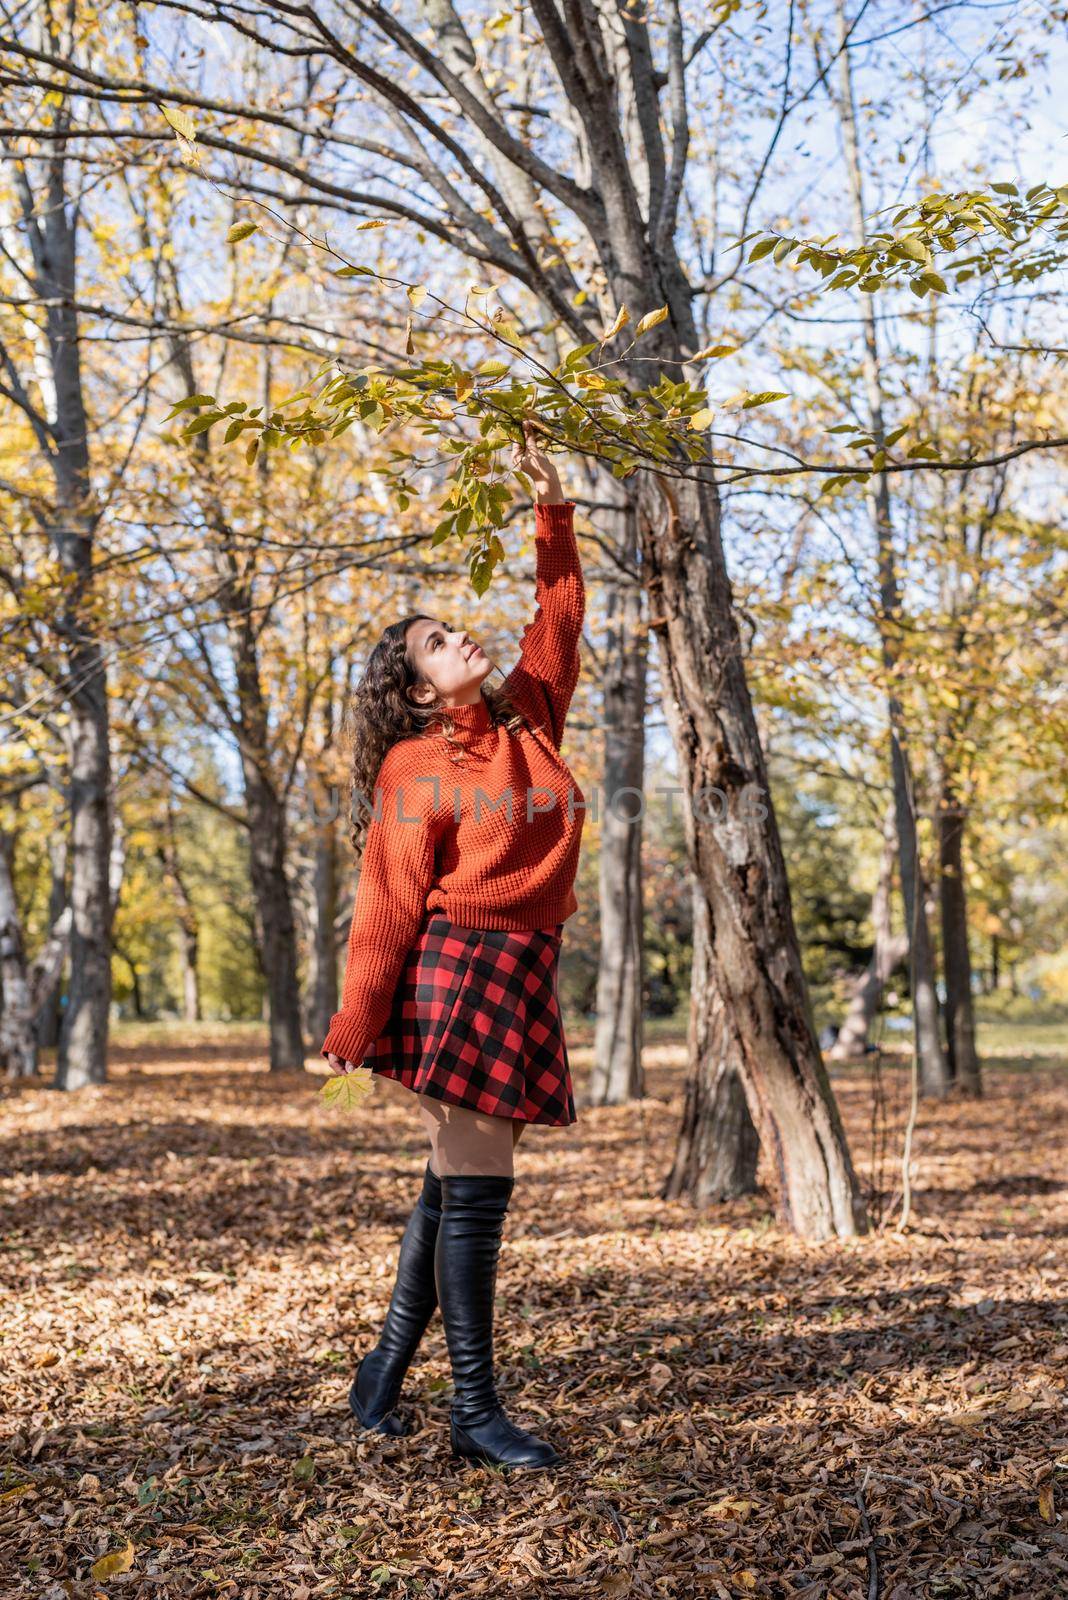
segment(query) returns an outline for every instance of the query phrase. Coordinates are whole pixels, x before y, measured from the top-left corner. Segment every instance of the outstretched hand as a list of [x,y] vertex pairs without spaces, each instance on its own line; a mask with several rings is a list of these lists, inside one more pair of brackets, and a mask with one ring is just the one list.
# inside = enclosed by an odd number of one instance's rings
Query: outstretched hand
[[523,444],[515,447],[512,465],[515,470],[524,474],[531,480],[536,504],[562,504],[564,497],[558,473],[547,454],[538,443],[533,422],[528,418],[523,419]]

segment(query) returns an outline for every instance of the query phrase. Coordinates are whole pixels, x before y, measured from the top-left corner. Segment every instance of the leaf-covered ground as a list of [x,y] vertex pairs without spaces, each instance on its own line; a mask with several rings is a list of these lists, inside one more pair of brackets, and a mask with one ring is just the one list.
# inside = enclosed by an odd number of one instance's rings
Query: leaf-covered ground
[[[418,1190],[426,1149],[406,1091],[383,1082],[361,1111],[330,1115],[318,1101],[319,1078],[274,1080],[258,1069],[259,1051],[238,1047],[118,1051],[110,1085],[65,1098],[38,1085],[5,1091],[1,1108],[4,1409],[0,1418],[0,1592],[5,1596],[238,1596],[253,1600],[307,1600],[311,1596],[577,1596],[1036,1597],[1068,1594],[1068,1252],[1067,1071],[1053,1058],[991,1071],[985,1100],[923,1109],[916,1141],[914,1221],[904,1237],[892,1232],[905,1073],[887,1067],[877,1116],[867,1068],[836,1077],[859,1169],[879,1186],[885,1229],[849,1246],[804,1246],[772,1225],[765,1196],[702,1215],[657,1198],[681,1108],[682,1048],[664,1043],[648,1050],[650,1096],[640,1106],[583,1112],[572,1130],[527,1130],[499,1269],[498,1350],[502,1394],[515,1418],[550,1435],[569,1457],[557,1474],[501,1474],[452,1462],[447,1441],[448,1365],[437,1318],[408,1379],[419,1431],[399,1441],[358,1434],[345,1405],[354,1354],[374,1338],[388,1300],[398,1239]],[[590,1058],[572,1029],[577,1088]]]

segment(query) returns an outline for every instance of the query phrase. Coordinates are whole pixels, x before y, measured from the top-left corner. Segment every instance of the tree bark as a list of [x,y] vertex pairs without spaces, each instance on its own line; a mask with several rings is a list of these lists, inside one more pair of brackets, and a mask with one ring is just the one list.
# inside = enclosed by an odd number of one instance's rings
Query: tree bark
[[14,880],[15,834],[0,830],[0,1072],[15,1079],[35,1076],[37,1069],[37,1051],[33,1023],[32,995]]
[[661,1191],[664,1199],[686,1195],[700,1208],[754,1192],[760,1144],[748,1105],[736,1054],[731,1052],[723,1001],[717,985],[711,955],[707,899],[695,883],[693,898],[693,959],[687,1052],[691,1063],[686,1086],[683,1114],[673,1165]]
[[51,835],[48,841],[50,868],[50,884],[47,921],[48,933],[43,950],[38,955],[40,970],[40,1000],[36,1010],[36,1041],[39,1049],[56,1047],[58,1041],[61,1017],[60,994],[62,973],[69,942],[69,906],[66,881],[68,837],[61,831]]
[[[327,693],[322,706],[323,740],[315,761],[308,765],[309,787],[312,803],[312,860],[311,883],[313,901],[311,911],[312,978],[307,1009],[309,1031],[317,1038],[323,1038],[329,1032],[330,1020],[338,1006],[339,980],[339,948],[344,939],[343,930],[339,941],[339,882],[337,841],[339,808],[337,787],[324,785],[322,777],[334,743],[335,708],[333,694]],[[332,671],[326,681],[333,682]]]
[[833,1061],[846,1061],[864,1056],[883,992],[892,973],[908,954],[908,937],[893,932],[891,911],[894,861],[897,853],[895,812],[892,805],[887,814],[879,877],[872,903],[874,946],[868,967],[857,980],[846,1015],[828,1058]]
[[[642,867],[645,748],[646,640],[641,627],[641,587],[623,578],[608,585],[604,686],[604,800],[600,830],[600,940],[594,1061],[584,1103],[591,1106],[618,1104],[643,1096],[644,917]],[[637,505],[629,491],[615,480],[609,480],[617,508],[610,514],[614,527],[614,544],[624,565],[633,571],[638,554]]]
[[199,1022],[202,1016],[198,973],[199,929],[198,916],[181,867],[174,810],[169,798],[165,802],[165,816],[163,836],[157,852],[166,876],[174,889],[179,929],[179,948],[182,992],[181,1007],[183,1021]]
[[943,957],[946,992],[945,1014],[950,1069],[959,1088],[968,1095],[978,1096],[982,1093],[981,1070],[976,1046],[974,1013],[972,997],[972,971],[968,937],[966,888],[963,871],[963,845],[966,817],[950,773],[944,770],[939,818],[940,873],[940,899]]
[[[24,171],[18,178],[36,277],[35,288],[43,307],[53,408],[49,455],[56,497],[47,517],[50,537],[63,580],[63,599],[53,624],[64,648],[71,871],[70,975],[58,1044],[55,1086],[67,1090],[105,1081],[111,988],[110,941],[112,918],[109,871],[112,833],[109,722],[105,659],[97,626],[93,566],[94,536],[98,513],[92,488],[88,442],[92,434],[85,402],[77,297],[77,209],[67,190],[64,146],[58,143],[46,163],[42,195],[33,197]],[[71,119],[67,102],[57,109],[57,122]]]

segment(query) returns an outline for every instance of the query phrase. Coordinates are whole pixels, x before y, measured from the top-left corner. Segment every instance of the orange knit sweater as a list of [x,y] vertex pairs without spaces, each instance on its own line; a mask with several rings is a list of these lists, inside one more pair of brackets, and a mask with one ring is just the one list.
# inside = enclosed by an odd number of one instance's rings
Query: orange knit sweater
[[531,726],[515,734],[492,724],[486,700],[451,709],[458,753],[440,732],[403,739],[387,752],[376,781],[353,914],[340,1010],[334,1015],[321,1051],[358,1064],[388,1021],[397,982],[427,910],[440,910],[460,926],[496,929],[552,929],[578,909],[573,887],[586,809],[585,799],[559,752],[567,712],[577,683],[585,591],[573,525],[574,503],[535,507],[536,613],[521,639],[521,656],[505,683],[514,706]]

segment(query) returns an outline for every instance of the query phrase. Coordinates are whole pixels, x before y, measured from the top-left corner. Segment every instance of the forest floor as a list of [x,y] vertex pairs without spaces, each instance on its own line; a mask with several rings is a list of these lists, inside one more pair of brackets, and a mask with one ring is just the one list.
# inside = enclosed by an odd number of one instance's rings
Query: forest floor
[[[773,1223],[766,1194],[704,1213],[657,1198],[680,1118],[684,1048],[678,1036],[648,1047],[648,1097],[636,1106],[581,1112],[572,1129],[530,1128],[521,1144],[499,1275],[497,1344],[501,1393],[513,1417],[553,1438],[569,1459],[556,1474],[496,1473],[452,1462],[448,1447],[448,1364],[437,1317],[406,1384],[417,1431],[399,1440],[358,1433],[345,1404],[355,1354],[374,1340],[388,1301],[400,1235],[419,1188],[426,1150],[407,1091],[383,1081],[359,1109],[330,1111],[313,1075],[272,1078],[262,1071],[262,1033],[197,1044],[119,1044],[109,1085],[63,1098],[38,1082],[0,1092],[4,1408],[0,1421],[0,1595],[80,1600],[109,1595],[304,1600],[314,1596],[447,1596],[816,1597],[839,1600],[1052,1596],[1068,1593],[1068,1062],[1051,1050],[1014,1054],[1011,1028],[989,1062],[984,1100],[922,1106],[915,1142],[913,1219],[899,1234],[899,1153],[909,1085],[902,1063],[883,1063],[879,1096],[868,1066],[834,1074],[855,1157],[882,1226],[848,1245],[804,1245]],[[577,1091],[589,1065],[588,1030],[568,1028]]]

